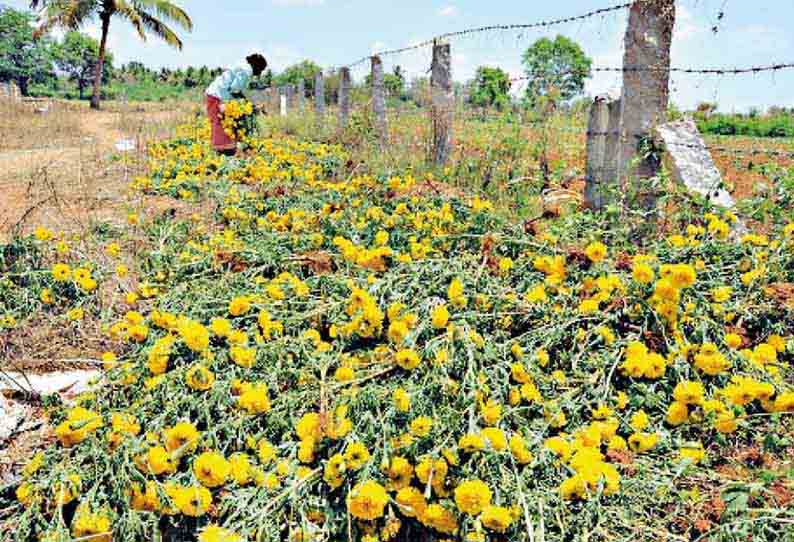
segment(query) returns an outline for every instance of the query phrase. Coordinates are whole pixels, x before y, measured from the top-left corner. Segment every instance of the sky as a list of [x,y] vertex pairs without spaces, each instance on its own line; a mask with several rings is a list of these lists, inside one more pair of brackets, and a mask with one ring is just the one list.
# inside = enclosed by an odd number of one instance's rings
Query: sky
[[[442,0],[175,0],[193,17],[193,33],[181,33],[185,45],[183,51],[173,50],[152,37],[144,43],[124,20],[113,20],[109,44],[117,64],[137,60],[153,67],[194,65],[227,66],[238,62],[252,51],[263,51],[275,72],[303,59],[310,59],[325,67],[341,66],[381,50],[412,45],[441,33],[494,24],[522,24],[572,16],[620,3],[625,0]],[[677,16],[672,55],[673,66],[698,68],[745,67],[794,61],[794,33],[786,31],[794,19],[793,0],[677,0]],[[543,29],[488,33],[452,40],[453,78],[459,81],[470,79],[479,65],[499,66],[514,76],[521,75],[521,54],[535,39],[563,34],[578,42],[597,67],[621,67],[627,10],[616,13]],[[781,72],[739,76],[713,76],[673,75],[671,83],[673,103],[689,110],[702,101],[717,101],[723,111],[745,111],[751,107],[794,106],[794,69]],[[387,71],[399,64],[409,77],[426,75],[430,64],[430,48],[383,59]],[[597,74],[587,84],[586,91],[590,95],[620,88],[620,74]],[[29,3],[25,0],[0,0],[12,7],[23,8]],[[362,79],[368,70],[366,64],[353,71],[353,79]],[[98,38],[97,24],[91,21],[83,30]]]

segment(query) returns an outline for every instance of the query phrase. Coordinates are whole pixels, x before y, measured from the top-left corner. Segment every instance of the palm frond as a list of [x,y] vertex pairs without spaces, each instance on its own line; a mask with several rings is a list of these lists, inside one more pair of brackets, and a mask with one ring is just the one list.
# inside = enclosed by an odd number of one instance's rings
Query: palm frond
[[133,5],[141,12],[147,13],[150,17],[159,19],[173,23],[187,31],[192,31],[193,27],[192,21],[187,13],[180,7],[168,0],[131,0]]
[[170,29],[167,25],[158,19],[144,12],[140,12],[139,14],[147,30],[161,39],[171,46],[179,50],[183,49],[183,43],[174,31]]
[[41,23],[37,30],[37,34],[41,35],[51,30],[56,27],[60,27],[70,30],[77,30],[85,23],[92,18],[98,6],[97,0],[62,0],[57,2],[42,0],[38,0],[38,4],[42,9],[42,15]]
[[139,12],[135,7],[124,0],[115,0],[116,15],[117,15],[127,20],[135,29],[140,37],[143,41],[147,41],[146,28]]

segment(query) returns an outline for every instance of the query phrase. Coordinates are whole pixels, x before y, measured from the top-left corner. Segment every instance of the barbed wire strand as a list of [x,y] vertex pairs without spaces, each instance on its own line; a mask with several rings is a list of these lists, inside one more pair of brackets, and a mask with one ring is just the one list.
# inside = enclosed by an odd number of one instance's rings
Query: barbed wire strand
[[384,57],[403,53],[427,47],[438,41],[453,39],[474,34],[497,31],[510,31],[534,29],[570,23],[604,15],[610,13],[629,9],[635,2],[630,2],[591,11],[580,15],[552,20],[526,24],[489,25],[441,34],[415,44],[395,49],[379,51],[363,57],[345,66],[351,68],[364,63],[374,56]]

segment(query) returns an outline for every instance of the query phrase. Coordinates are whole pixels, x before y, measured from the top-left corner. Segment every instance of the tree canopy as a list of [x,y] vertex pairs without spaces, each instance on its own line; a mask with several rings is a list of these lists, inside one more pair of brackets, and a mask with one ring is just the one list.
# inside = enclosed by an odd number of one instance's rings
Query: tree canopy
[[592,60],[588,57],[577,43],[567,37],[559,35],[553,40],[544,37],[538,40],[523,54],[522,60],[528,80],[526,98],[532,106],[542,97],[565,101],[572,99],[584,91],[585,80],[591,75]]
[[77,30],[90,20],[97,17],[101,24],[101,37],[98,58],[95,69],[94,86],[91,104],[92,108],[98,109],[100,105],[100,92],[101,80],[111,19],[120,18],[130,23],[137,32],[142,40],[146,40],[148,34],[152,34],[171,46],[181,50],[183,45],[181,40],[167,23],[172,23],[187,31],[192,31],[192,21],[184,10],[169,0],[139,0],[132,2],[124,0],[31,0],[30,4],[32,9],[43,8],[43,22],[38,32],[44,33],[55,27],[64,28],[68,30]]
[[316,74],[321,72],[322,68],[314,62],[310,60],[304,60],[288,67],[278,75],[273,76],[273,81],[276,86],[289,85],[298,85],[299,81],[303,80],[305,85],[305,92],[309,95],[313,94],[314,86],[314,81]]
[[474,105],[481,107],[495,107],[501,110],[509,105],[510,101],[509,93],[510,89],[510,81],[509,74],[503,70],[497,67],[480,66],[477,70],[474,78],[471,83],[469,101]]
[[0,6],[0,81],[15,81],[23,95],[27,95],[30,82],[41,82],[52,76],[53,69],[51,41],[47,38],[35,39],[34,18],[32,14]]
[[[99,42],[91,37],[76,31],[71,31],[65,35],[63,41],[55,46],[54,50],[55,62],[59,69],[67,74],[71,80],[77,84],[80,98],[84,98],[84,90],[93,84],[96,71],[96,67],[99,57]],[[104,83],[109,80],[112,70],[113,55],[108,52],[103,67],[102,76]]]

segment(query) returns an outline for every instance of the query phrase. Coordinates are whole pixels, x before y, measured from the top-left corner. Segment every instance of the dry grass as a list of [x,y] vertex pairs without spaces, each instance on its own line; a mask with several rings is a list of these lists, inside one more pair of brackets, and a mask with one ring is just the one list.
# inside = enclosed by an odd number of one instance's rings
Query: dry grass
[[[145,169],[147,142],[173,135],[173,127],[196,107],[189,104],[158,104],[108,103],[102,112],[90,111],[85,103],[50,101],[13,102],[4,99],[0,104],[0,222],[0,240],[8,239],[15,234],[29,232],[39,224],[61,232],[78,233],[84,231],[97,221],[116,221],[125,215],[120,210],[136,205],[127,192],[128,182]],[[120,153],[115,145],[122,140],[134,141],[135,150]]]

